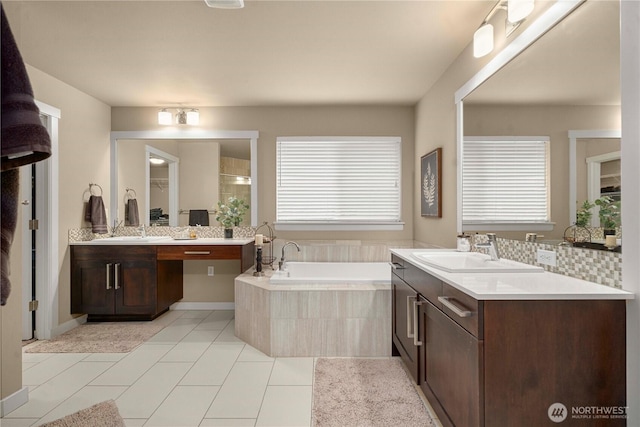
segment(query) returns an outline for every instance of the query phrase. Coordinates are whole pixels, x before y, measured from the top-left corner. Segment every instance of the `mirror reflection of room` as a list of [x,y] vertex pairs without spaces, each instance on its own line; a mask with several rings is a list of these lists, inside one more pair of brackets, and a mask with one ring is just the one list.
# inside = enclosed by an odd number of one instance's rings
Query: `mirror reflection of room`
[[[550,138],[549,171],[550,220],[554,229],[541,232],[545,240],[562,241],[564,231],[576,219],[571,217],[572,206],[579,205],[588,198],[594,200],[599,197],[601,185],[597,180],[597,195],[589,196],[587,190],[586,158],[619,151],[621,144],[598,138],[589,148],[579,139],[577,149],[591,151],[582,160],[576,156],[578,191],[573,201],[570,196],[570,169],[569,130],[620,129],[620,110],[619,49],[611,47],[619,45],[619,2],[585,2],[568,17],[495,74],[464,99],[464,136],[544,136]],[[613,193],[619,199],[621,187],[615,181],[615,176],[619,177],[619,171],[603,172],[602,188],[612,187]],[[525,232],[505,230],[495,230],[503,237],[524,240]],[[616,166],[601,163],[603,170]],[[463,226],[465,231],[471,232],[475,230]]]

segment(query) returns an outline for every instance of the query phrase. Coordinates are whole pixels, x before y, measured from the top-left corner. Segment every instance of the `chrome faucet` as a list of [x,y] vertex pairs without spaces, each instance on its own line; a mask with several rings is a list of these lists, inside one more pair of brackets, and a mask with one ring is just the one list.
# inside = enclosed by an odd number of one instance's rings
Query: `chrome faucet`
[[144,224],[140,224],[142,225],[138,226],[136,230],[139,232],[141,237],[144,238],[146,237],[146,231],[145,226]]
[[299,253],[300,251],[300,247],[297,243],[290,241],[289,241],[285,243],[286,244],[282,247],[282,251],[281,258],[278,264],[278,269],[282,272],[285,268],[285,262],[286,264],[285,255],[285,251],[286,247],[290,245],[294,245]]
[[476,244],[476,248],[477,247],[489,248],[489,255],[491,256],[491,260],[496,261],[500,259],[500,253],[497,242],[496,233],[487,233],[486,235],[488,239],[488,243],[480,243]]

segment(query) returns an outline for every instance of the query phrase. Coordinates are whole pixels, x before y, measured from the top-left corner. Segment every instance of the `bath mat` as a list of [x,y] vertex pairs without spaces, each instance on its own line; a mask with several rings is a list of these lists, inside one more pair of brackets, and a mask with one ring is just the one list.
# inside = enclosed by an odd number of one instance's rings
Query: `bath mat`
[[165,326],[155,323],[127,322],[112,322],[110,323],[95,323],[81,325],[50,340],[37,341],[25,347],[25,353],[123,353],[131,351],[160,331]]
[[340,427],[344,426],[379,427],[403,426],[429,427],[438,425],[430,415],[411,381],[397,358],[387,359],[319,358],[316,364],[313,394],[313,427]]
[[94,405],[54,421],[40,425],[42,427],[126,427],[125,423],[121,416],[115,403],[112,399]]

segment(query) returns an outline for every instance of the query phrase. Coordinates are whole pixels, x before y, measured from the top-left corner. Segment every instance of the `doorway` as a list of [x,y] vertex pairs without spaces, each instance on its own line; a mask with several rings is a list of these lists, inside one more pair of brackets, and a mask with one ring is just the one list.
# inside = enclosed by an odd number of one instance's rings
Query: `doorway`
[[60,116],[60,109],[35,101],[41,113],[40,117],[51,138],[51,156],[46,160],[30,165],[22,167],[20,171],[20,192],[22,211],[22,220],[19,224],[22,248],[22,284],[22,339],[51,339],[53,326],[58,324],[57,304],[54,310],[55,295],[58,285],[58,123]]

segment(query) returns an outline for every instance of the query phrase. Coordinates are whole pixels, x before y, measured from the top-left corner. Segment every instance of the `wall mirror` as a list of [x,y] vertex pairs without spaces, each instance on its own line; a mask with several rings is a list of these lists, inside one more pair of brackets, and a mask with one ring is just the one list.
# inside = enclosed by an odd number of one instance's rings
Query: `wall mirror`
[[[527,136],[544,135],[550,137],[550,221],[555,224],[553,230],[545,231],[545,238],[555,241],[561,240],[565,229],[575,221],[576,204],[581,203],[575,186],[586,187],[587,183],[576,183],[576,152],[569,139],[569,130],[582,132],[595,129],[607,129],[606,134],[620,133],[620,113],[619,2],[569,1],[556,3],[518,37],[513,43],[498,54],[475,76],[456,93],[458,108],[458,164],[462,165],[464,157],[462,142],[464,136]],[[475,231],[462,222],[463,203],[461,199],[462,171],[458,171],[458,231]],[[526,233],[495,230],[506,237],[524,239]]]
[[[141,223],[174,226],[188,225],[188,212],[192,209],[206,209],[210,211],[209,222],[212,227],[217,225],[213,212],[219,199],[225,199],[232,194],[247,200],[250,205],[250,218],[245,220],[248,225],[257,226],[257,186],[257,131],[213,131],[172,130],[168,131],[123,131],[111,133],[111,175],[110,224],[124,220],[125,201],[131,193],[127,194],[126,189],[131,187],[137,194]],[[149,159],[161,159],[165,162],[153,167]],[[162,209],[162,218],[156,215],[158,208]]]

